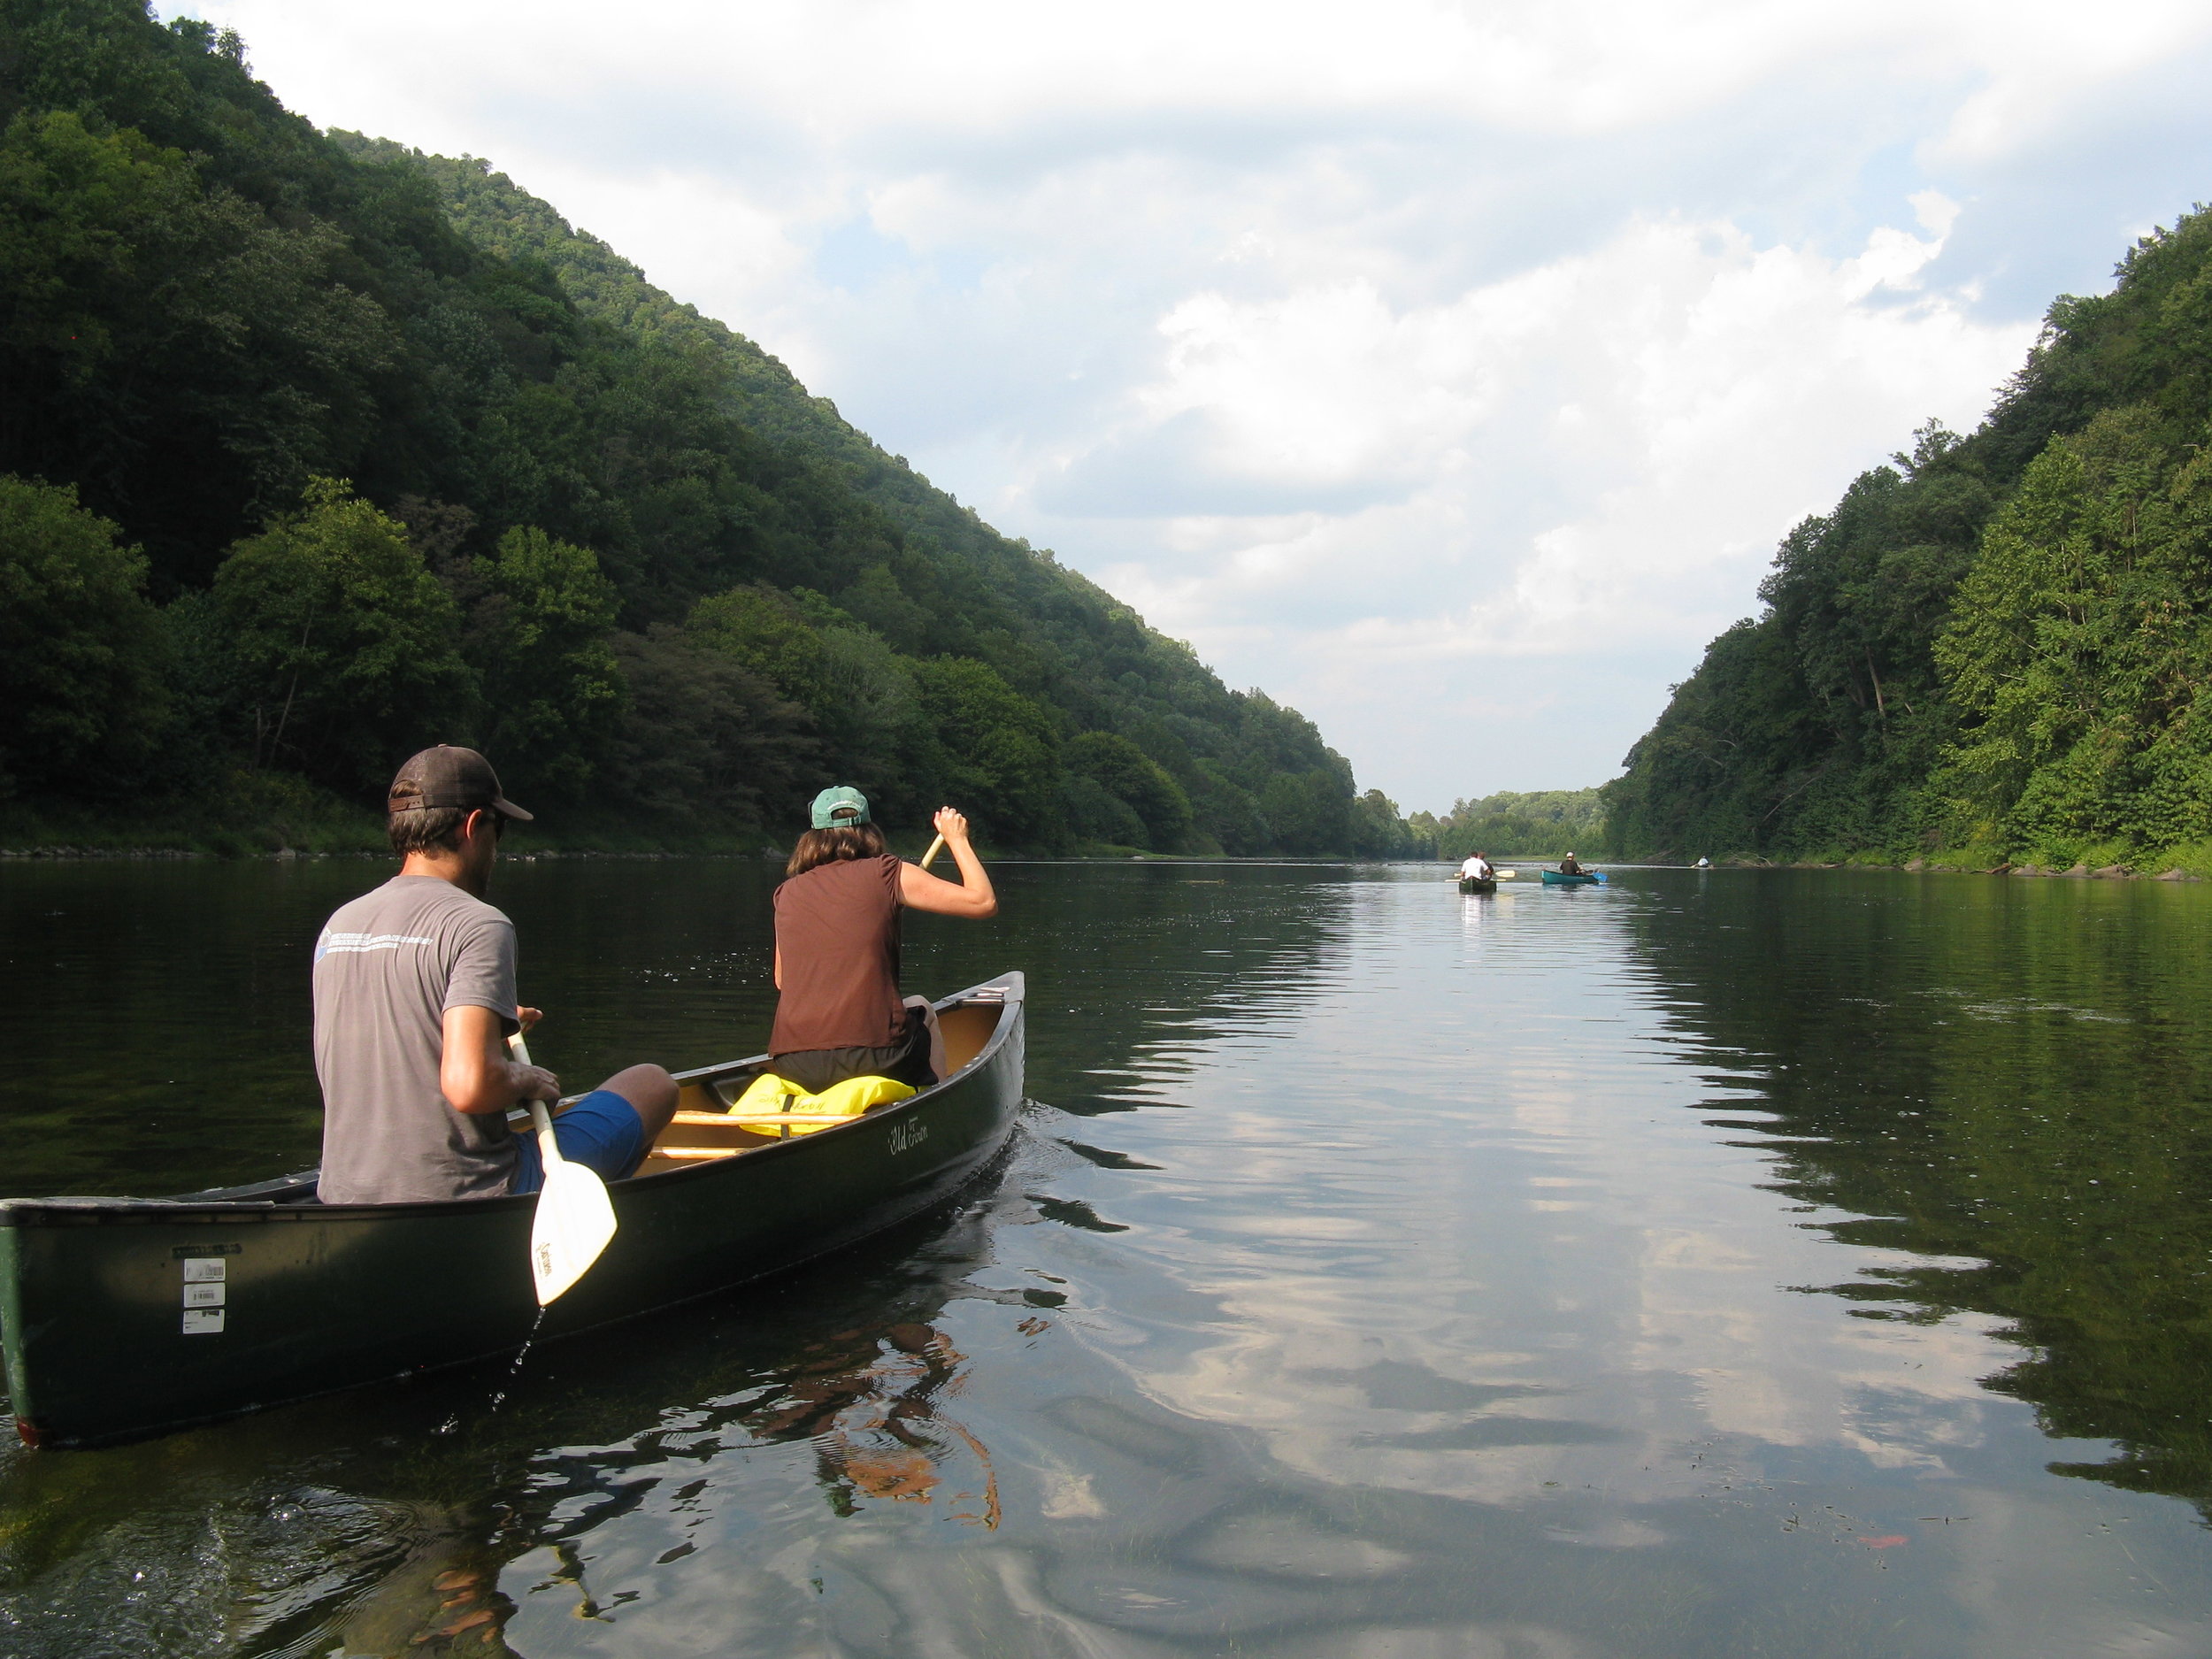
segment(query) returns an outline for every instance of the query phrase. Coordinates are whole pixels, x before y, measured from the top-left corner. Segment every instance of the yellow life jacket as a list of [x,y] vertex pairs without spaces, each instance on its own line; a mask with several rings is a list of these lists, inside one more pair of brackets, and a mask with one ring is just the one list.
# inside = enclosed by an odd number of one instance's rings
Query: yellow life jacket
[[826,1118],[856,1118],[874,1107],[903,1100],[918,1092],[908,1084],[880,1076],[866,1076],[846,1079],[817,1094],[804,1094],[797,1086],[772,1073],[763,1071],[729,1109],[729,1116],[751,1132],[777,1135],[804,1134],[833,1125],[825,1121],[790,1122],[775,1115],[792,1111]]

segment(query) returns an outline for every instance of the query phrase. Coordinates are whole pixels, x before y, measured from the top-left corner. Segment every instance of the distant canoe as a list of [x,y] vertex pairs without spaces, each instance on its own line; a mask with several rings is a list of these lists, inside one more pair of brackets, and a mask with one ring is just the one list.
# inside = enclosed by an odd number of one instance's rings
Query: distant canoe
[[1601,874],[1590,872],[1571,875],[1549,869],[1540,872],[1543,883],[1548,886],[1577,886],[1602,884],[1604,878]]
[[1497,887],[1497,882],[1494,879],[1463,878],[1457,883],[1459,892],[1463,895],[1473,895],[1494,893]]

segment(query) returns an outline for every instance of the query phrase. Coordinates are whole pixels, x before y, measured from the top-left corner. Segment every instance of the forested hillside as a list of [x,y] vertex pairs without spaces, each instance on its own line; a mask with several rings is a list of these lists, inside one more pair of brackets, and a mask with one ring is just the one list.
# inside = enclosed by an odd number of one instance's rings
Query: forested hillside
[[1306,853],[1402,851],[1406,828],[1295,711],[1225,687],[1193,655],[1046,554],[1003,538],[854,430],[759,348],[649,286],[638,271],[486,167],[313,129],[252,78],[241,42],[188,18],[160,27],[133,0],[0,0],[0,813],[11,823],[192,820],[299,844],[376,800],[395,761],[426,741],[477,741],[553,828],[637,844],[749,844],[787,837],[803,801],[826,780],[860,781],[896,824],[957,799],[1000,847]]
[[1610,837],[1622,852],[2028,862],[2061,867],[2121,862],[2212,865],[2212,215],[2200,209],[2131,250],[2108,296],[2057,300],[2039,344],[1980,428],[1964,438],[1928,425],[1907,453],[1857,479],[1834,510],[1792,530],[1760,590],[1765,610],[1718,637],[1607,792]]
[[1414,815],[1409,826],[1433,847],[1437,856],[1457,862],[1479,850],[1498,856],[1539,855],[1556,857],[1571,851],[1596,852],[1605,839],[1605,807],[1601,789],[1593,787],[1575,791],[1498,792],[1482,798],[1457,800],[1449,813],[1440,818],[1425,813]]

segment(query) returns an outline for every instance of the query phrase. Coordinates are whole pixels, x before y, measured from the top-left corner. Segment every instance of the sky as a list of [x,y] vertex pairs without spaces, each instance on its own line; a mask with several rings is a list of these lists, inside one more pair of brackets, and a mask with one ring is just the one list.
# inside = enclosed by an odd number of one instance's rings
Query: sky
[[1056,0],[541,0],[526,10],[488,0],[206,0],[187,10],[242,33],[257,73],[310,119],[489,161],[673,292],[765,346],[857,426],[1005,532],[1053,549],[1220,672],[1307,712],[1358,772],[1410,811],[1503,790],[1581,787],[1609,779],[1715,634],[1747,614],[1778,539],[1933,419],[1970,430],[2025,356],[2054,295],[2104,291],[2129,244],[2212,194],[2212,9],[2197,1],[1556,0],[1555,4],[1151,0],[1081,9]]

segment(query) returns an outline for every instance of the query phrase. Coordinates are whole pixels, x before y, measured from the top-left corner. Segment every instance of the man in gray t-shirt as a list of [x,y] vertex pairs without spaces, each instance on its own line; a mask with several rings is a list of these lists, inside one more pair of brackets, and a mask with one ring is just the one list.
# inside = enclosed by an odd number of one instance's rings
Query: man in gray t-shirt
[[[510,1133],[505,1112],[533,1099],[557,1099],[560,1084],[551,1072],[507,1058],[504,1039],[538,1017],[518,1004],[515,929],[506,916],[483,900],[503,821],[530,818],[503,798],[490,764],[472,750],[441,746],[411,758],[391,786],[388,827],[402,873],[334,911],[317,941],[314,962],[315,1056],[326,1109],[319,1194],[326,1203],[389,1203],[485,1197],[534,1190],[542,1179],[535,1140]],[[673,1113],[678,1086],[662,1067],[629,1067],[572,1104],[554,1121],[561,1156],[591,1166],[608,1180],[627,1177]]]
[[503,1113],[458,1111],[444,1097],[441,1079],[445,1016],[458,1008],[480,1008],[491,1013],[502,1039],[518,1028],[515,929],[503,912],[437,876],[402,874],[334,911],[317,941],[315,953],[316,1063],[325,1097],[325,1148],[319,1191],[325,1202],[392,1202],[504,1194],[516,1167],[516,1146]]

